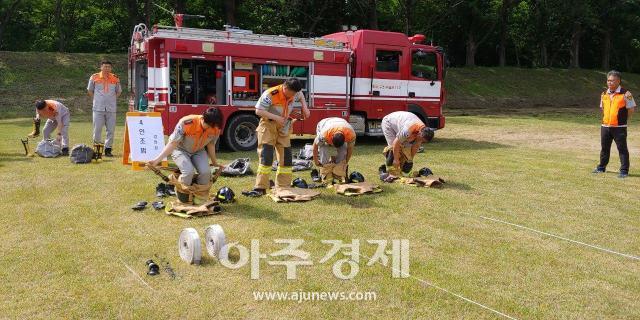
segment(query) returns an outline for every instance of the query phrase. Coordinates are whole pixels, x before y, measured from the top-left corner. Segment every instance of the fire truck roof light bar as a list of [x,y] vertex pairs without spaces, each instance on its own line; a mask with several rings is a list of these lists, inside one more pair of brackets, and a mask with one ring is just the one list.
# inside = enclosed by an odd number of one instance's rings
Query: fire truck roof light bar
[[341,51],[346,49],[346,44],[338,41],[319,38],[314,39],[258,34],[208,29],[186,28],[178,28],[170,26],[155,26],[150,35],[152,37],[170,38],[194,40],[203,40],[208,39],[222,41],[233,41],[238,43],[257,44],[266,45],[271,44],[279,46],[287,45],[293,47],[323,50],[337,50]]

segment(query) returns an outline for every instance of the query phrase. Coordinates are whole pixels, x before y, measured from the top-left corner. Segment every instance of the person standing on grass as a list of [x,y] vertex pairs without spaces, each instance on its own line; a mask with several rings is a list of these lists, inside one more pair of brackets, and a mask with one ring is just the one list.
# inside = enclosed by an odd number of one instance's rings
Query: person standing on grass
[[104,59],[100,65],[100,72],[94,74],[90,77],[87,89],[88,95],[93,98],[93,139],[94,143],[101,143],[102,126],[106,127],[106,136],[104,155],[108,157],[113,157],[112,151],[116,121],[116,117],[117,99],[120,95],[122,91],[119,78],[112,73],[112,63]]
[[[289,78],[283,84],[267,89],[261,96],[256,104],[256,115],[260,117],[260,121],[256,130],[258,139],[258,155],[259,163],[254,188],[249,191],[244,191],[243,196],[258,197],[264,195],[270,187],[269,177],[275,153],[278,161],[278,166],[275,183],[276,187],[290,187],[292,180],[292,156],[290,138],[292,129],[293,118],[308,118],[310,114],[302,90],[302,83],[296,78]],[[301,108],[294,108],[293,103],[297,99],[301,104]]]
[[618,178],[626,178],[628,175],[630,162],[629,161],[629,153],[627,145],[627,124],[633,112],[636,105],[631,92],[621,87],[621,73],[617,71],[613,70],[607,73],[607,85],[608,89],[601,94],[600,108],[603,114],[601,129],[601,143],[600,162],[593,173],[604,173],[610,157],[610,149],[613,141],[615,141],[619,154],[621,165]]

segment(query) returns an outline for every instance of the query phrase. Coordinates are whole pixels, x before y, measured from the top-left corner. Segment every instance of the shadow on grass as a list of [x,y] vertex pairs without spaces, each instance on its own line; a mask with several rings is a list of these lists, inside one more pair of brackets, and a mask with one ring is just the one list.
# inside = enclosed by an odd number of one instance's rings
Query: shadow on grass
[[473,120],[480,119],[524,119],[550,121],[563,122],[579,124],[599,124],[600,112],[596,105],[594,106],[592,101],[586,104],[553,107],[545,105],[535,105],[526,107],[512,108],[507,107],[497,108],[483,108],[473,109],[462,108],[454,110],[448,120],[451,125],[462,124],[478,124]]
[[11,162],[21,162],[32,161],[33,159],[32,157],[28,157],[24,155],[24,152],[20,153],[18,152],[14,152],[16,153],[0,153],[0,167],[4,166],[6,163]]
[[444,189],[453,189],[463,191],[470,191],[474,189],[469,185],[464,183],[456,182],[454,180],[454,182],[446,180],[446,182],[444,185]]
[[[277,212],[274,210],[262,207],[252,205],[244,203],[234,205],[234,212],[229,214],[231,216],[247,219],[263,219],[270,220],[276,223],[281,224],[293,224],[297,222],[283,217]],[[263,197],[265,201],[269,199],[267,198]]]
[[[433,150],[436,151],[459,150],[478,150],[504,148],[511,148],[511,146],[498,143],[471,139],[457,138],[451,138],[437,137],[430,143],[423,145],[427,151]],[[384,139],[380,137],[358,137],[354,153],[356,155],[369,154],[380,154],[386,143]],[[313,139],[297,139],[292,141],[292,148],[294,148],[294,154],[297,150],[297,148],[303,148],[305,143],[312,143]],[[379,151],[369,148],[358,148],[358,146],[369,147],[379,146],[380,150]],[[374,152],[366,152],[371,150]]]
[[464,150],[484,150],[489,149],[508,148],[512,147],[507,145],[491,142],[478,140],[459,138],[440,138],[434,140],[430,143],[425,146],[425,152],[434,151],[441,151]]

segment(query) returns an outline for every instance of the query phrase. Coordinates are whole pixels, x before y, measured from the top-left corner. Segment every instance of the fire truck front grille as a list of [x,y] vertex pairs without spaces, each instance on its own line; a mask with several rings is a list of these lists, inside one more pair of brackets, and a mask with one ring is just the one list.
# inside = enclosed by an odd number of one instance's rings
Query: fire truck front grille
[[363,116],[355,114],[351,114],[349,117],[349,122],[357,135],[364,135],[365,133],[366,126],[365,122],[365,118]]

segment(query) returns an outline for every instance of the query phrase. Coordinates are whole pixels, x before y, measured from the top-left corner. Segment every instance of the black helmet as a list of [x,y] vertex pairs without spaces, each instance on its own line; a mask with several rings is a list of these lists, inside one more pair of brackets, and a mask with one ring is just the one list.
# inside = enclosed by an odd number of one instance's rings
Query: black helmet
[[349,183],[353,183],[364,182],[365,180],[364,176],[360,173],[356,171],[353,171],[349,176],[349,180],[348,178]]
[[407,173],[411,172],[411,171],[413,167],[413,162],[406,161],[402,166],[402,168],[401,168],[403,173]]
[[420,176],[426,176],[433,175],[433,172],[428,167],[424,167],[420,169],[418,173],[419,173]]
[[298,177],[293,180],[291,185],[294,187],[302,188],[306,189],[308,188],[308,184],[307,183],[304,179]]
[[221,188],[220,188],[217,193],[216,195],[216,199],[220,201],[222,203],[230,203],[235,201],[235,193],[233,192],[231,188],[225,186]]

